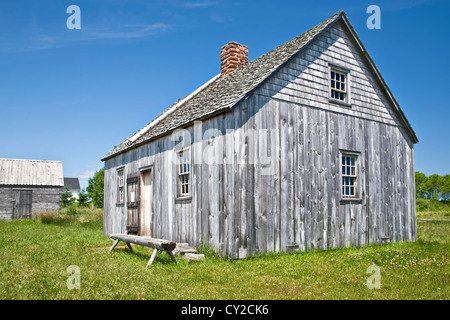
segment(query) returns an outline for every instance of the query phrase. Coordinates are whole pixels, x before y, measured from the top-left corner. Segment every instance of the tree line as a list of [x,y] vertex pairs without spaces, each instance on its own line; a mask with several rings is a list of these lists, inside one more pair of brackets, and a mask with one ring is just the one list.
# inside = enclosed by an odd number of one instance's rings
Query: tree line
[[415,180],[416,194],[416,198],[432,199],[439,200],[450,200],[450,175],[443,175],[433,174],[428,177],[424,173],[420,172],[415,172]]

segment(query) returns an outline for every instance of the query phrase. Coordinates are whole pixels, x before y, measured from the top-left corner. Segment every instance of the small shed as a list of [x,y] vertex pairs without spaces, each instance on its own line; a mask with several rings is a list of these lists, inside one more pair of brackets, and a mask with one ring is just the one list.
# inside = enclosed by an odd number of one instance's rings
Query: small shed
[[61,209],[61,194],[64,184],[62,162],[58,161],[36,160],[10,159],[0,159],[0,220],[6,220],[31,218],[33,213],[57,210]]

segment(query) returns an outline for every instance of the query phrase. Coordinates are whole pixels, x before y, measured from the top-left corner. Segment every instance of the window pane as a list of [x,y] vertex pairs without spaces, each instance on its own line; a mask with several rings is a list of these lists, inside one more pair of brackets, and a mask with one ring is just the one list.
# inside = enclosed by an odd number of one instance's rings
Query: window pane
[[342,186],[341,184],[342,192],[342,197],[356,197],[356,178],[357,180],[356,171],[356,164],[357,156],[348,156],[342,155],[341,165],[342,179]]
[[335,79],[335,72],[333,71],[331,71],[331,79]]
[[333,80],[331,80],[331,87],[334,88],[335,88],[335,81]]
[[190,166],[190,155],[189,150],[185,150],[180,152],[179,153],[179,177],[178,196],[185,196],[189,194]]

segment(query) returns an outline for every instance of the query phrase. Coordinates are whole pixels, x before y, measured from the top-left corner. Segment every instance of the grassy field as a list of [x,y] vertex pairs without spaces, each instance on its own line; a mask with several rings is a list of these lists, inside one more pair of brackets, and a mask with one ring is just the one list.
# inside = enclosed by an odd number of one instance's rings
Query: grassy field
[[[235,261],[224,258],[207,249],[201,250],[206,256],[206,261],[188,262],[181,258],[175,265],[166,254],[159,254],[150,269],[144,269],[152,250],[135,245],[135,255],[125,248],[115,249],[111,255],[107,252],[112,243],[110,239],[102,235],[101,210],[84,209],[39,216],[32,220],[0,221],[0,297],[5,300],[14,299],[214,299],[409,299],[449,299],[450,259],[450,222],[418,222],[418,241],[414,242],[310,252],[269,254]],[[72,264],[80,267],[80,289],[68,289],[67,282],[70,276],[67,270]],[[366,271],[372,264],[380,268],[380,289],[368,289],[367,280],[372,274]],[[446,213],[424,213],[418,216],[428,219],[435,217],[450,219]]]

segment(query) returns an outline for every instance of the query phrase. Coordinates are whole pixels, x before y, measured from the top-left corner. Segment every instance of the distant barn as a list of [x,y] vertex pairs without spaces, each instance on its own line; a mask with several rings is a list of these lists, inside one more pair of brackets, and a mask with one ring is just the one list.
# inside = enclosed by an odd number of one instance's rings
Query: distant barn
[[58,161],[34,160],[6,159],[0,159],[0,220],[5,220],[31,218],[33,213],[57,210],[61,209],[61,194],[64,184],[63,175],[62,162]]
[[[418,139],[400,107],[344,13],[340,12],[310,30],[252,61],[248,62],[248,48],[233,41],[221,49],[221,73],[194,92],[176,103],[105,156],[104,233],[133,233],[197,245],[209,245],[222,254],[236,258],[272,251],[323,249],[400,241],[416,240],[416,217],[414,177],[414,146]],[[402,53],[392,53],[394,58],[401,59]]]
[[77,178],[64,177],[64,189],[72,193],[72,197],[78,200],[79,196],[79,192],[81,191],[80,182],[79,184],[79,179]]

